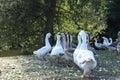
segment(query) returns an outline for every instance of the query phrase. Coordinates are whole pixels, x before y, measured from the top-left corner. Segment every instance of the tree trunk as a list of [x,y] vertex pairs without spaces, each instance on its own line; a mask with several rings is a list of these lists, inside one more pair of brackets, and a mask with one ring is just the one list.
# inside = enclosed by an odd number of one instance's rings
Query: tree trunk
[[45,0],[45,2],[48,8],[45,10],[46,20],[46,25],[44,31],[44,38],[45,40],[45,36],[49,31],[52,35],[50,39],[50,42],[52,46],[54,43],[54,36],[53,38],[54,34],[53,28],[54,24],[54,19],[56,11],[55,9],[56,7],[56,0]]

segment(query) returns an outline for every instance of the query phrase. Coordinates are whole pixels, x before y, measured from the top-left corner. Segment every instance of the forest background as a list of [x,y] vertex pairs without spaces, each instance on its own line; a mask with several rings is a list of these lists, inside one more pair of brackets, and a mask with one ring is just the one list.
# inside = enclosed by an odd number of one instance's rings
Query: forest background
[[94,37],[100,38],[102,36],[110,37],[114,40],[116,39],[118,31],[120,31],[120,10],[119,6],[120,4],[120,0],[0,0],[0,49],[4,50],[15,49],[23,49],[34,50],[39,48],[44,45],[44,38],[46,34],[46,33],[50,32],[52,35],[52,37],[50,41],[53,46],[55,43],[56,38],[55,36],[57,32],[70,32],[73,36],[73,42],[76,43],[77,37],[76,37],[79,31],[82,30],[88,31],[86,32],[90,34],[90,36],[91,44],[94,40]]

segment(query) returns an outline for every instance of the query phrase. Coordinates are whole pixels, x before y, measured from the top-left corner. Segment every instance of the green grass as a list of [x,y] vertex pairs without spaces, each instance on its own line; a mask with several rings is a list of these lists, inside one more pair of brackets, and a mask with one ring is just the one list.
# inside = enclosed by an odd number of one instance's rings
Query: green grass
[[[0,64],[3,64],[0,67],[1,72],[0,79],[9,80],[31,80],[29,79],[34,80],[83,80],[80,78],[81,74],[79,70],[73,66],[74,67],[68,67],[64,62],[60,64],[54,64],[49,56],[46,56],[47,60],[48,61],[42,61],[36,57],[32,55],[27,55],[29,56],[22,56],[4,57],[0,57]],[[98,63],[98,64],[94,72],[95,72],[95,77],[92,77],[88,79],[90,80],[115,80],[116,78],[120,78],[120,56],[115,52],[113,52],[105,50],[104,51],[100,50],[102,51],[97,51],[99,57],[96,59]]]

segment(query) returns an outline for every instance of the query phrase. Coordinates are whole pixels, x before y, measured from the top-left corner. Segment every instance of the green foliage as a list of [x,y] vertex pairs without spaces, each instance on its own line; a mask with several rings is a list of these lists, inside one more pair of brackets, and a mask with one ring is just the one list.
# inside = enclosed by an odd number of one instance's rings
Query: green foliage
[[[105,2],[103,1],[100,2],[96,0],[94,1],[95,0],[90,1],[92,0],[87,0],[85,1],[79,0],[79,2],[74,2],[78,4],[77,5],[72,18],[75,23],[76,25],[77,23],[78,29],[82,29],[88,31],[88,32],[91,36],[91,38],[92,38],[98,35],[98,34],[102,34],[102,31],[106,29],[107,25],[106,24],[106,10],[107,10]],[[71,10],[73,10],[72,8],[74,8],[72,4],[71,8]]]
[[[101,34],[103,34],[104,31],[107,27],[107,22],[106,24],[107,16],[106,18],[108,7],[107,9],[107,4],[110,2],[106,0],[107,1],[94,0],[90,1],[92,0],[68,0],[64,1],[58,1],[57,6],[57,11],[58,13],[56,18],[55,16],[56,22],[54,29],[56,33],[59,31],[66,31],[71,33],[72,34],[77,34],[82,28],[82,30],[86,30],[90,35],[91,36],[90,39],[92,39],[97,36]],[[76,35],[73,35],[73,38],[76,38]]]
[[[55,34],[59,31],[63,31],[70,32],[73,36],[74,43],[76,40],[76,35],[81,29],[85,30],[91,35],[91,39],[92,39],[98,35],[103,33],[107,26],[106,23],[107,16],[106,18],[107,10],[108,10],[106,6],[108,4],[109,0],[108,1],[106,0],[105,1],[101,0],[57,0],[57,2],[55,8],[55,13],[53,9],[53,5],[55,4],[50,5],[52,2],[45,0],[1,0],[0,3],[0,44],[0,48],[5,49],[20,49],[22,48],[27,49],[25,48],[31,49],[29,48],[35,49],[41,47],[44,43],[44,33],[46,25],[47,25],[48,28],[46,29],[54,30],[54,34]],[[55,20],[50,23],[49,23],[47,18],[53,18],[49,20]],[[49,17],[52,13],[53,11],[55,14],[55,16]],[[51,13],[50,14],[50,10],[52,10]],[[53,29],[51,29],[52,27],[53,25]]]
[[[40,45],[42,42],[42,40],[40,40],[43,35],[40,35],[42,32],[43,27],[42,26],[44,25],[44,21],[40,18],[42,14],[41,10],[39,9],[41,6],[39,2],[39,0],[30,0],[32,1],[26,0],[5,0],[5,1],[3,0],[2,5],[4,7],[1,7],[2,11],[1,15],[3,16],[1,21],[0,28],[0,32],[1,36],[0,40],[2,45],[5,45],[1,47],[4,47],[9,46],[9,48],[17,48],[17,49],[22,47],[23,48],[30,48],[28,47],[33,48],[30,46],[35,46],[33,47]],[[39,27],[40,26],[42,27]]]

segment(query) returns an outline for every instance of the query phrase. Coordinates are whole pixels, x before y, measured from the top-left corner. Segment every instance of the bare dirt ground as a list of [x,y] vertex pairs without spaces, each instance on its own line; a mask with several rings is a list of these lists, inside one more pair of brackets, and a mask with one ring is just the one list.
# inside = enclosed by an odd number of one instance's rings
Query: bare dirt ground
[[53,61],[47,55],[47,61],[43,61],[39,59],[32,55],[26,56],[22,56],[4,57],[0,57],[0,80],[120,80],[120,55],[115,52],[107,51],[98,51],[99,58],[98,56],[97,60],[98,64],[94,72],[95,72],[95,77],[91,77],[86,79],[81,79],[81,74],[79,70],[73,66],[72,67],[68,67],[65,63],[66,62],[60,63],[62,64],[57,64],[53,63]]

